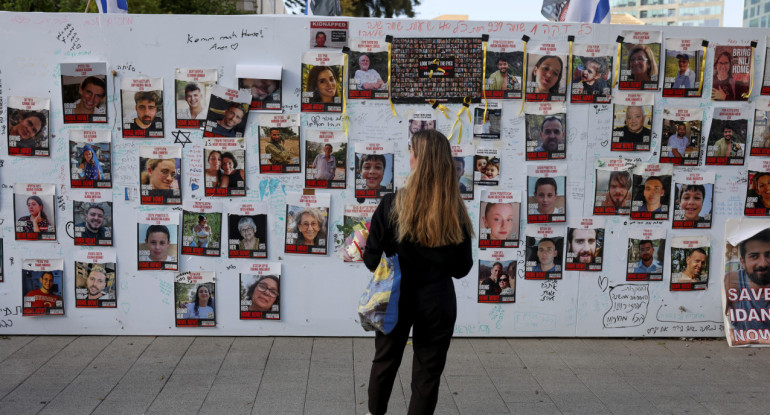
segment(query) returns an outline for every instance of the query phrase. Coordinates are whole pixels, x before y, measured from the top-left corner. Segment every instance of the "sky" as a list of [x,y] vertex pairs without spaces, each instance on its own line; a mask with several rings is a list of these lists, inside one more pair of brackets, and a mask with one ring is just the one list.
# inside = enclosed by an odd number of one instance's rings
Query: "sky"
[[[525,21],[546,21],[540,13],[542,1],[536,0],[478,0],[474,1],[464,0],[421,0],[421,4],[415,8],[415,18],[424,19],[432,19],[444,14],[453,14],[468,15],[470,20]],[[742,27],[743,0],[725,0],[724,27]]]

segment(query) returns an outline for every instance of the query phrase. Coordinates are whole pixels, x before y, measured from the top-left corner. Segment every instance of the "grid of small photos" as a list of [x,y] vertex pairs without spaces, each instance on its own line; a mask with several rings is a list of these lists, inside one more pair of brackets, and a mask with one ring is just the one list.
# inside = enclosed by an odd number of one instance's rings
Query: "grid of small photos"
[[[626,252],[626,281],[668,281],[671,292],[708,289],[716,175],[698,166],[748,166],[744,216],[770,217],[770,158],[770,97],[770,82],[769,59],[761,86],[754,87],[750,79],[756,42],[709,45],[705,39],[664,39],[661,30],[624,31],[614,44],[577,44],[572,50],[562,43],[471,37],[348,39],[347,22],[313,23],[309,50],[301,55],[299,112],[343,113],[346,100],[377,100],[426,105],[407,116],[405,136],[438,127],[434,109],[441,103],[487,103],[472,110],[472,142],[451,146],[461,195],[468,201],[478,195],[478,303],[516,303],[516,281],[570,279],[570,272],[601,272],[605,258],[605,216],[625,215],[635,226],[629,229],[627,246],[612,248]],[[74,292],[76,308],[116,308],[120,285],[113,235],[113,178],[116,168],[138,170],[139,209],[136,216],[136,269],[174,272],[173,311],[178,327],[216,327],[217,275],[212,271],[180,271],[181,255],[263,260],[246,264],[239,271],[240,320],[281,320],[281,263],[268,260],[268,231],[268,222],[281,224],[284,254],[327,255],[333,250],[344,262],[361,262],[365,231],[381,197],[396,192],[395,153],[403,151],[390,142],[373,139],[349,141],[344,131],[304,128],[299,113],[284,112],[281,65],[237,65],[235,83],[219,85],[219,71],[211,68],[175,68],[172,98],[165,94],[163,77],[121,77],[114,97],[107,97],[108,67],[106,62],[60,63],[62,107],[45,97],[8,96],[8,156],[51,157],[51,115],[59,113],[69,128],[68,154],[75,245],[89,248],[77,252],[70,265],[60,258],[33,258],[22,260],[23,315],[64,315],[64,300]],[[568,105],[599,104],[612,106],[613,129],[605,139],[616,156],[594,160],[592,215],[581,218],[567,212]],[[58,216],[56,183],[14,183],[13,194],[15,241],[57,241],[57,222],[71,219]],[[282,219],[268,217],[268,204],[237,201],[248,193],[249,171],[267,175],[304,174],[304,192],[287,192]],[[521,160],[503,159],[503,100],[523,100]],[[199,160],[184,160],[182,146],[151,143],[165,137],[171,128],[203,131]],[[204,198],[192,199],[184,189],[183,163],[201,163]],[[524,193],[498,187],[503,168],[525,161]],[[115,165],[112,140],[139,140],[134,165]],[[349,193],[358,203],[345,206],[342,220],[329,217],[334,189]],[[259,166],[246,166],[246,139],[256,140]],[[634,162],[632,156],[654,152],[656,135],[661,143],[655,162]],[[655,111],[657,90],[672,101],[661,111]],[[120,123],[119,133],[103,128],[111,117]],[[64,280],[64,266],[73,266],[75,282]],[[653,131],[653,113],[662,117],[660,131]],[[706,64],[713,66],[713,78],[705,81]],[[669,275],[663,275],[667,254],[671,264]],[[713,104],[705,108],[699,99],[709,97]],[[677,230],[701,230],[694,234],[675,234]],[[247,129],[248,119],[257,120],[255,128]],[[164,109],[174,107],[174,120]]]

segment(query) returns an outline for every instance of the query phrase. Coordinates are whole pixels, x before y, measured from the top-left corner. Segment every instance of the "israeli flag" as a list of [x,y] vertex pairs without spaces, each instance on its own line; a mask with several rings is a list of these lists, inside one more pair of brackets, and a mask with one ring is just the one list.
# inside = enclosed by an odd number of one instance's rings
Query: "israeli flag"
[[610,11],[609,0],[570,0],[566,6],[566,10],[562,13],[563,17],[560,21],[571,22],[598,23],[606,24],[610,24]]
[[128,13],[128,9],[127,0],[97,0],[96,2],[100,13]]

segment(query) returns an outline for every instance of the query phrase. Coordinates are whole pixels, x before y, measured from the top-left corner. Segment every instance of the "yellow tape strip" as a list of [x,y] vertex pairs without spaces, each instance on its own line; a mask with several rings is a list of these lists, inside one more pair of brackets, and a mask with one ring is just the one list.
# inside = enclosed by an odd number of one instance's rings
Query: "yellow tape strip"
[[429,102],[434,108],[434,109],[438,109],[444,114],[447,119],[451,119],[450,118],[448,114],[449,109],[445,106],[441,104],[437,103],[437,101],[433,99],[430,99]]
[[703,46],[703,50],[701,62],[701,67],[699,77],[699,85],[698,96],[702,96],[703,85],[703,81],[705,70],[706,58],[707,50],[707,46]]
[[617,85],[617,84],[619,76],[619,71],[621,64],[621,53],[622,43],[618,42],[617,50],[617,54],[615,68],[615,74],[613,84],[613,90]]
[[392,43],[388,42],[388,87],[389,97],[388,97],[393,116],[397,118],[397,114],[392,100],[391,89],[391,75],[392,77],[391,69],[391,44]]

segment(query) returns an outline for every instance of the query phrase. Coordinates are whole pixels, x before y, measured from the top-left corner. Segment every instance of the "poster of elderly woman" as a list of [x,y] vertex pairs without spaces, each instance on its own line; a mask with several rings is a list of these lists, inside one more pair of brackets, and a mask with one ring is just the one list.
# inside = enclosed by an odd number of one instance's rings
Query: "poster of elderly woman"
[[267,206],[263,203],[245,203],[238,205],[228,205],[228,258],[267,258]]
[[112,188],[111,166],[112,162],[111,141],[111,130],[70,130],[69,150],[70,170],[70,182],[72,188]]
[[619,90],[657,90],[659,83],[659,64],[661,56],[662,31],[623,31],[621,38],[621,54],[619,84]]
[[289,192],[286,196],[286,226],[285,253],[325,255],[327,251],[328,231],[328,219],[331,195],[327,193],[309,194],[295,193]]
[[8,154],[14,156],[27,156],[46,157],[50,156],[49,145],[49,126],[50,98],[31,97],[9,96],[7,112],[8,119],[7,128]]

